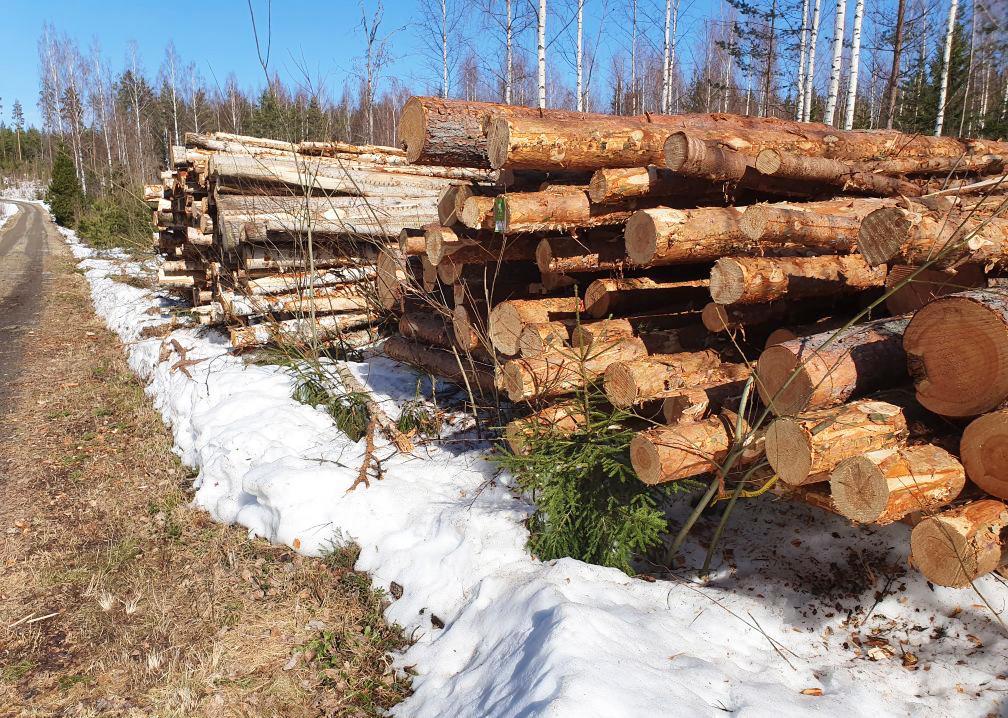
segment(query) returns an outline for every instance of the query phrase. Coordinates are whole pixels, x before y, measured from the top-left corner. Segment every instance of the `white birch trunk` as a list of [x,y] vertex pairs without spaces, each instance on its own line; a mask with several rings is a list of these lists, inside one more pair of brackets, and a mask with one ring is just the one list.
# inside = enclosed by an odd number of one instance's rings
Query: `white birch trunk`
[[950,58],[956,14],[958,6],[958,0],[951,0],[948,17],[947,29],[945,35],[942,65],[936,121],[934,135],[940,136],[944,127],[945,107],[947,95]]
[[864,0],[856,0],[854,23],[852,33],[852,45],[846,109],[843,127],[844,130],[852,130],[853,124],[859,76],[859,69],[862,23],[864,12]]
[[577,19],[577,37],[576,60],[576,75],[577,111],[584,112],[585,109],[583,85],[583,18],[584,0],[578,0]]
[[670,114],[670,81],[671,77],[670,68],[670,26],[671,20],[672,0],[666,0],[665,5],[664,34],[663,59],[662,82],[661,110],[663,114]]
[[830,81],[828,86],[827,101],[824,116],[824,124],[833,125],[838,98],[842,61],[843,42],[845,31],[845,22],[846,0],[837,0],[836,15],[834,29],[834,37],[832,47],[832,57]]
[[801,121],[804,116],[804,94],[808,26],[809,0],[803,0],[802,11],[802,18],[800,30],[799,59],[799,63],[797,81],[797,97],[796,120]]
[[821,0],[815,0],[811,26],[808,54],[808,64],[805,76],[805,86],[803,94],[803,113],[802,121],[808,122],[811,118],[811,109],[813,93],[815,64],[816,60],[816,51],[819,31],[820,19]]
[[976,15],[976,0],[973,0],[972,7],[971,18],[970,47],[967,72],[963,97],[963,108],[961,116],[958,135],[962,138],[965,125],[971,133],[972,118],[968,126],[966,123],[966,118],[969,108],[969,97],[973,84],[974,55],[975,47]]
[[99,54],[96,49],[94,58],[95,66],[96,80],[98,84],[100,114],[102,126],[103,138],[106,146],[107,164],[109,175],[109,181],[111,181],[112,167],[112,160],[107,118],[106,111],[106,102],[104,92],[104,86]]
[[180,137],[178,127],[178,117],[175,68],[174,55],[174,49],[169,56],[169,64],[172,102],[173,125],[174,133],[174,145],[180,145]]
[[546,22],[547,0],[539,0],[538,25],[538,107],[545,110],[546,104]]
[[636,71],[637,22],[637,0],[632,0],[631,57],[631,114],[639,114]]
[[513,58],[512,35],[512,0],[506,0],[505,5],[506,11],[505,26],[506,46],[504,96],[504,104],[512,104],[513,84]]
[[441,0],[442,23],[441,23],[442,57],[442,98],[447,100],[449,95],[448,84],[448,59],[447,14],[447,8],[446,6],[447,0]]

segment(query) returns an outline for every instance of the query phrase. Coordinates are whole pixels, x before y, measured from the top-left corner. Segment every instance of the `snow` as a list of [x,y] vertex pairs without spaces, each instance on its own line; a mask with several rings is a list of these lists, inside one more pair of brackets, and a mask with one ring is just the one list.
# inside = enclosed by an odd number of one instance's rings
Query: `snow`
[[[395,663],[416,670],[413,695],[392,711],[395,716],[645,716],[663,715],[828,716],[986,715],[1006,710],[1008,636],[976,593],[932,587],[907,565],[908,527],[854,528],[834,516],[766,497],[736,512],[720,565],[706,584],[684,569],[680,579],[652,582],[570,559],[542,563],[528,555],[523,521],[531,507],[510,492],[510,479],[482,457],[485,446],[463,440],[400,455],[381,447],[385,478],[347,494],[361,463],[363,448],[337,431],[327,414],[291,400],[293,381],[280,367],[248,365],[229,353],[226,338],[212,329],[179,329],[168,335],[203,362],[186,367],[192,378],[171,369],[179,355],[158,361],[166,339],[140,339],[142,328],[165,321],[171,300],[112,280],[114,276],[152,271],[117,253],[95,254],[64,232],[89,281],[96,310],[125,343],[131,365],[174,434],[178,455],[197,470],[194,504],[219,521],[244,525],[251,534],[317,556],[334,543],[355,540],[362,548],[357,568],[369,572],[377,586],[401,585],[403,592],[386,613],[417,641]],[[378,357],[350,366],[389,409],[416,395],[416,375],[395,363]],[[1004,612],[1008,591],[1002,581],[987,576],[976,584],[996,612]],[[700,565],[705,548],[688,542],[687,564]],[[713,526],[702,524],[696,536],[709,536]]]
[[0,202],[0,229],[2,229],[7,223],[18,211],[17,205],[7,202]]

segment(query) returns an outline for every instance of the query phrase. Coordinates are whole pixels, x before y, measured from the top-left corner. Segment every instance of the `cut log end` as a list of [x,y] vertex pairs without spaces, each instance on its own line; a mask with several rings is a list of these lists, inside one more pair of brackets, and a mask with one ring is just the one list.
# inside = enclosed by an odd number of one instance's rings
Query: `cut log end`
[[426,113],[422,104],[417,98],[411,98],[405,105],[400,115],[398,130],[399,139],[406,152],[406,158],[409,163],[415,163],[421,156],[425,148],[426,136]]
[[832,473],[830,479],[830,492],[834,503],[841,514],[858,523],[874,523],[885,510],[889,495],[886,477],[876,464],[863,456],[846,459]]
[[757,170],[762,174],[769,175],[774,175],[779,171],[782,165],[782,156],[779,151],[772,149],[763,149],[757,156],[754,165]]
[[1008,499],[1008,410],[1000,410],[977,418],[968,425],[963,433],[960,444],[960,455],[970,480],[986,492],[1001,499]]
[[782,481],[794,487],[805,483],[811,471],[813,460],[813,448],[811,438],[799,422],[789,418],[779,418],[770,425],[766,432],[765,445],[767,460]]
[[642,266],[645,266],[652,262],[657,252],[657,242],[658,230],[653,216],[645,211],[637,211],[626,222],[624,233],[627,255],[632,263]]
[[487,150],[489,162],[492,169],[501,169],[507,161],[510,142],[510,128],[506,118],[496,117],[491,119],[487,125]]
[[766,204],[755,204],[749,206],[744,212],[739,221],[739,227],[742,233],[750,240],[757,241],[763,237],[769,222],[770,210]]
[[637,383],[633,373],[625,363],[619,362],[608,367],[604,375],[604,389],[607,397],[613,405],[619,408],[625,408],[633,406],[638,400]]
[[691,138],[684,132],[676,132],[669,136],[665,143],[664,148],[665,163],[666,167],[674,171],[680,171],[690,157],[690,142]]
[[663,474],[661,457],[657,446],[649,433],[638,433],[630,443],[630,451],[631,463],[638,478],[644,483],[650,485],[655,485],[663,482]]
[[924,519],[914,527],[911,536],[911,548],[912,562],[929,581],[939,585],[959,588],[968,586],[975,579],[997,569],[1004,564],[1005,528],[1008,524],[1008,505],[992,499],[983,499]]
[[[798,357],[787,345],[775,345],[763,350],[757,363],[757,385],[762,401],[780,416],[796,415],[806,408],[815,388],[808,373]],[[815,360],[810,357],[809,361]]]
[[730,305],[741,299],[746,291],[746,274],[742,264],[731,258],[722,258],[717,261],[711,271],[710,280],[710,293],[714,302],[721,305]]
[[859,236],[858,249],[870,266],[877,266],[885,263],[897,256],[901,247],[909,237],[912,226],[905,209],[894,207],[886,207],[871,212],[862,220]]

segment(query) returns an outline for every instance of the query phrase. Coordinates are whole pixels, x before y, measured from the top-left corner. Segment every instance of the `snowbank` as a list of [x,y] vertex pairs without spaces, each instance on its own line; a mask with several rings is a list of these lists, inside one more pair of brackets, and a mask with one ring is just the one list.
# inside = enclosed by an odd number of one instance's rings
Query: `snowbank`
[[3,228],[6,224],[18,211],[17,205],[9,202],[0,202],[0,228]]
[[[164,320],[147,312],[168,300],[111,280],[110,276],[145,270],[118,254],[99,256],[67,237],[88,278],[97,311],[126,344],[130,363],[172,430],[182,461],[199,469],[194,502],[219,521],[242,524],[253,534],[317,555],[333,541],[354,540],[363,548],[358,565],[384,587],[396,581],[404,590],[386,613],[417,640],[396,662],[416,669],[415,693],[393,711],[396,716],[647,716],[662,715],[833,716],[980,715],[1004,711],[1008,639],[976,594],[931,587],[906,565],[907,527],[855,529],[833,516],[767,498],[736,513],[722,564],[711,582],[647,581],[572,560],[542,563],[526,554],[523,520],[530,508],[510,493],[507,480],[482,458],[478,446],[461,441],[384,459],[385,478],[347,494],[361,462],[362,448],[337,432],[327,415],[291,400],[292,380],[277,367],[247,365],[229,354],[225,337],[210,330],[179,330],[170,335],[202,363],[172,372],[177,355],[159,363],[162,339],[139,340],[141,328]],[[416,375],[384,358],[351,366],[390,409],[416,393]],[[1003,611],[1008,593],[1003,583],[987,577],[977,585],[996,611]],[[699,563],[704,547],[693,544],[688,560]]]

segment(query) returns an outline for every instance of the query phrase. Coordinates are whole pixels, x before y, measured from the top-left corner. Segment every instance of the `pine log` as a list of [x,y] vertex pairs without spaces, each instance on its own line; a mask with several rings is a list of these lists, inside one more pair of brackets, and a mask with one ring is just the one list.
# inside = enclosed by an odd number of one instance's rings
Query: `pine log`
[[1004,264],[1008,256],[1008,219],[1000,217],[969,216],[962,213],[946,213],[938,211],[913,211],[900,207],[887,207],[868,214],[862,223],[859,238],[859,252],[873,266],[892,261],[919,266],[931,262],[935,268],[953,267],[966,262],[986,264]]
[[704,383],[716,375],[738,379],[739,365],[723,365],[719,355],[713,349],[697,352],[686,352],[667,354],[653,354],[643,358],[612,363],[606,370],[604,377],[604,390],[609,401],[616,407],[623,408],[664,397],[680,391],[689,383]]
[[[892,315],[913,313],[934,299],[969,289],[987,287],[987,278],[982,265],[974,264],[966,264],[949,271],[929,268],[921,268],[900,264],[890,266],[886,279],[886,307]],[[897,289],[895,289],[912,275],[913,279]]]
[[456,200],[458,195],[465,188],[468,192],[467,196],[471,196],[472,192],[468,185],[449,185],[442,190],[437,202],[438,223],[445,227],[450,227],[460,221],[456,208]]
[[825,332],[832,332],[838,329],[848,321],[845,317],[834,317],[830,316],[822,318],[811,324],[779,327],[769,334],[765,342],[764,348],[779,344],[795,339]]
[[646,209],[635,212],[627,221],[625,229],[626,251],[631,262],[640,266],[651,266],[712,261],[726,255],[738,254],[743,255],[753,252],[759,248],[742,233],[739,224],[742,208],[728,207],[685,210],[664,208]]
[[481,233],[475,238],[458,238],[452,230],[444,227],[437,227],[437,231],[433,234],[429,228],[426,238],[428,259],[436,266],[449,256],[456,264],[495,264],[499,262],[524,262],[535,258],[536,243],[523,238],[497,234],[490,236]]
[[608,366],[614,362],[636,358],[647,354],[646,348],[640,339],[633,338],[619,340],[586,350],[572,349],[557,349],[541,357],[513,359],[506,362],[501,369],[501,381],[511,401],[518,401],[561,396],[579,390],[602,375]]
[[234,327],[230,329],[231,344],[238,351],[273,343],[283,345],[291,342],[301,343],[327,340],[337,338],[351,330],[367,326],[374,321],[374,315],[367,313],[349,313],[320,316],[313,321],[309,318],[300,318],[274,322],[267,322],[245,327]]
[[631,314],[667,306],[683,308],[691,302],[701,302],[708,289],[710,283],[706,280],[699,280],[676,282],[659,282],[646,277],[620,279],[599,279],[591,283],[586,290],[584,299],[586,316],[600,318],[619,313]]
[[684,327],[696,322],[697,312],[676,312],[670,313],[636,314],[630,317],[592,321],[580,321],[571,331],[571,346],[588,348],[597,342],[603,342],[635,336],[636,334]]
[[959,461],[945,450],[931,443],[910,447],[888,448],[870,452],[843,460],[830,474],[830,492],[833,502],[841,514],[858,523],[889,524],[915,512],[929,512],[948,504],[956,498],[965,486],[965,471]]
[[983,414],[1001,406],[1008,397],[1008,291],[993,289],[976,289],[938,298],[916,312],[904,335],[904,345],[910,375],[916,386],[917,400],[929,410],[940,415],[954,417],[969,417]]
[[445,317],[435,312],[423,312],[415,311],[403,313],[399,321],[399,333],[405,338],[436,347],[449,348],[454,347],[454,334]]
[[471,352],[483,349],[484,339],[486,333],[485,312],[477,312],[474,308],[463,303],[457,303],[453,310],[452,317],[452,327],[456,345],[465,352]]
[[493,371],[489,366],[484,364],[471,364],[467,357],[457,355],[453,352],[430,347],[410,341],[401,337],[394,336],[387,339],[382,347],[382,351],[390,358],[415,367],[428,373],[464,388],[468,388],[477,393],[489,393],[495,390]]
[[896,200],[857,198],[838,199],[797,204],[793,203],[755,204],[747,207],[739,223],[742,233],[754,242],[801,246],[822,254],[846,254],[856,250],[862,220],[874,210],[894,204]]
[[536,247],[535,254],[536,264],[541,272],[556,274],[573,274],[606,271],[622,271],[627,265],[625,247],[622,241],[605,238],[588,238],[559,237],[542,239]]
[[[714,416],[701,421],[684,421],[672,426],[660,426],[637,434],[631,442],[630,449],[631,463],[640,481],[650,485],[691,478],[715,472],[724,461],[734,441],[734,426],[727,416]],[[762,451],[758,437],[752,436],[745,440],[752,442],[741,455],[735,466],[743,466],[756,460]],[[743,423],[743,431],[748,433],[748,427]]]
[[906,380],[906,356],[903,349],[903,334],[909,320],[899,317],[868,322],[835,332],[825,332],[771,346],[762,352],[757,363],[757,385],[761,399],[778,415],[791,416],[808,410],[832,407],[872,391],[895,386]]
[[511,300],[499,303],[490,313],[488,322],[489,338],[495,348],[506,356],[513,356],[518,353],[518,342],[522,331],[527,324],[547,322],[556,319],[574,318],[583,308],[580,300],[575,297],[552,297],[532,300]]
[[777,258],[755,257],[731,257],[718,259],[710,274],[710,295],[717,304],[762,304],[786,297],[790,300],[824,296],[852,294],[885,285],[886,267],[871,268],[857,255],[825,255],[813,257]]
[[540,437],[551,436],[569,436],[587,426],[588,419],[581,404],[573,402],[563,402],[549,406],[527,417],[513,420],[504,427],[503,436],[512,453],[516,455],[527,455],[531,449],[530,444]]
[[970,586],[974,580],[1008,564],[1008,505],[992,499],[981,499],[925,518],[914,527],[911,536],[911,562],[933,583],[943,586],[960,588]]
[[603,168],[594,172],[588,187],[589,197],[594,204],[616,204],[634,199],[681,198],[685,200],[715,199],[717,188],[699,183],[693,178],[684,177],[668,169],[651,166],[627,168]]
[[518,192],[505,194],[498,198],[473,196],[466,200],[461,219],[465,226],[476,229],[493,230],[497,229],[494,206],[498,201],[503,203],[504,221],[499,231],[523,233],[563,231],[624,224],[637,207],[626,203],[611,205],[592,206],[587,194],[581,187],[554,187],[540,192]]
[[303,291],[273,295],[244,295],[228,292],[221,292],[220,299],[226,313],[233,317],[250,317],[260,315],[296,314],[306,316],[313,313],[317,314],[366,310],[373,302],[367,287],[361,284],[346,284],[341,286],[316,288],[310,291]]
[[682,131],[671,134],[665,141],[663,151],[665,166],[679,175],[711,181],[730,181],[742,179],[752,158],[712,140],[706,140]]
[[902,445],[908,436],[907,422],[903,406],[877,399],[862,399],[837,407],[807,412],[795,417],[780,417],[774,420],[767,429],[765,443],[767,460],[783,482],[793,486],[827,481],[831,472],[844,460],[870,452]]
[[789,315],[790,307],[784,302],[766,305],[723,305],[712,302],[705,305],[702,310],[701,317],[702,323],[708,331],[715,333],[734,332],[756,326],[764,325],[768,323],[782,321]]
[[986,492],[1000,499],[1008,499],[1008,409],[1001,409],[976,418],[967,426],[962,435],[960,445],[960,456],[970,480]]
[[555,349],[569,346],[570,324],[569,319],[568,322],[558,321],[528,324],[523,329],[519,339],[519,354],[523,357],[540,357]]
[[847,162],[820,156],[804,156],[791,154],[772,149],[763,149],[756,158],[754,166],[761,173],[775,177],[801,181],[827,184],[838,188],[842,191],[849,191],[886,197],[905,196],[916,196],[922,194],[920,186],[902,179],[871,172],[863,172]]
[[399,235],[398,241],[400,252],[406,256],[416,256],[426,253],[425,229],[417,228],[404,228]]
[[719,375],[716,375],[702,383],[691,386],[665,396],[662,403],[662,412],[665,423],[671,426],[682,422],[703,420],[712,414],[728,408],[728,404],[740,398],[746,382],[745,378],[731,380]]

